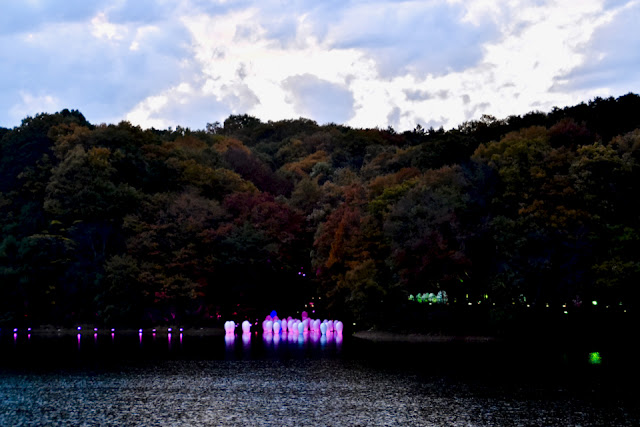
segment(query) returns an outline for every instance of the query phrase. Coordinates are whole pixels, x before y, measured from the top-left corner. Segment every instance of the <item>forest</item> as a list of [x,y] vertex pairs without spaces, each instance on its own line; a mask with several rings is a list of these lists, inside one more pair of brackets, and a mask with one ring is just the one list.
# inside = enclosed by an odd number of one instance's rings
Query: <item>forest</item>
[[449,130],[420,127],[401,133],[391,129],[357,129],[333,123],[322,125],[308,119],[263,122],[249,115],[232,115],[201,130],[178,128],[144,130],[129,123],[92,124],[76,109],[27,117],[15,129],[0,128],[0,325],[71,325],[81,323],[122,326],[159,324],[220,325],[224,320],[260,317],[274,309],[291,314],[308,309],[316,317],[341,318],[365,327],[418,318],[421,311],[482,306],[497,314],[508,308],[595,310],[595,306],[630,311],[638,304],[640,273],[640,96],[631,93],[617,98],[597,98],[578,105],[500,119],[487,115]]

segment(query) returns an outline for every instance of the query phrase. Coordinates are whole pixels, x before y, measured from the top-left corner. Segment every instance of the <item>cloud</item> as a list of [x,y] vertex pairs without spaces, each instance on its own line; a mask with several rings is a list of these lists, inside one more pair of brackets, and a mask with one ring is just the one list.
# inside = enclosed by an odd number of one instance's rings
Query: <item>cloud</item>
[[578,2],[514,0],[430,0],[420,1],[296,0],[283,7],[281,0],[137,0],[56,2],[51,0],[31,0],[4,4],[0,20],[0,127],[20,124],[15,114],[33,105],[80,109],[91,122],[116,122],[126,117],[139,124],[202,127],[208,121],[223,119],[230,114],[249,113],[263,120],[277,120],[306,116],[320,122],[334,121],[356,127],[385,127],[390,124],[399,130],[413,129],[417,122],[454,127],[485,112],[499,117],[572,104],[598,96],[639,90],[640,35],[635,30],[640,0],[582,0]]
[[617,9],[610,11],[611,19],[596,30],[588,42],[582,46],[583,60],[580,64],[566,73],[557,77],[554,90],[562,91],[607,88],[613,92],[624,93],[631,90],[638,91],[640,87],[640,77],[637,72],[628,71],[640,68],[640,34],[637,28],[640,21],[640,0],[630,2],[611,2]]
[[449,91],[445,89],[435,92],[431,92],[426,90],[414,89],[404,89],[403,91],[405,95],[407,100],[412,101],[424,101],[433,99],[437,97],[442,100],[448,99],[449,95]]
[[44,26],[49,24],[74,23],[88,20],[104,7],[107,2],[98,0],[94,1],[78,0],[69,0],[61,4],[59,2],[43,1],[26,1],[16,2],[10,1],[2,3],[2,13],[0,13],[0,36],[11,34],[22,34],[40,30]]
[[21,91],[20,96],[21,100],[9,109],[9,114],[11,118],[17,122],[28,116],[34,116],[37,114],[44,112],[51,112],[63,109],[63,107],[59,99],[51,95],[44,94],[40,95],[33,95],[32,93]]
[[126,115],[126,119],[135,124],[145,127],[154,127],[159,129],[180,126],[195,129],[204,129],[207,123],[212,123],[216,121],[222,121],[228,114],[228,106],[201,88],[197,89],[185,82],[164,91],[160,94],[148,97],[139,103]]
[[472,23],[464,22],[465,10],[462,5],[433,2],[378,2],[354,3],[339,16],[336,24],[330,24],[327,39],[332,48],[355,48],[364,50],[375,60],[380,74],[384,77],[410,72],[421,76],[429,74],[442,75],[450,72],[463,70],[477,64],[482,58],[482,44],[495,39],[499,34],[491,21]]
[[[21,101],[17,95],[22,91],[35,94],[46,93],[58,99],[64,107],[80,109],[89,120],[119,120],[142,99],[151,95],[160,88],[171,87],[179,82],[183,73],[188,72],[190,64],[188,54],[189,34],[180,23],[162,23],[162,31],[145,26],[113,24],[106,13],[100,12],[84,21],[57,23],[50,23],[29,34],[21,33],[0,35],[0,76],[0,89],[6,94],[0,101],[0,113],[8,111]],[[0,117],[0,126],[8,119]]]
[[342,85],[323,80],[311,74],[304,74],[289,77],[282,82],[282,87],[289,93],[288,102],[293,104],[294,110],[302,116],[312,118],[320,123],[327,123],[331,122],[340,123],[346,123],[354,114],[354,98],[352,93],[347,88]]

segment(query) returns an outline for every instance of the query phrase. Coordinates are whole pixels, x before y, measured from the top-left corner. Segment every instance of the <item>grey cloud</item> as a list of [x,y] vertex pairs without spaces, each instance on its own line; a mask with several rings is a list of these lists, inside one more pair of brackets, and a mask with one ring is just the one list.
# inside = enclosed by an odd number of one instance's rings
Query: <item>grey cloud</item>
[[[640,75],[636,72],[632,72],[628,70],[637,70],[640,66],[640,34],[637,28],[640,17],[640,4],[636,2],[634,6],[621,11],[612,22],[596,30],[591,39],[583,48],[585,59],[582,64],[564,75],[557,77],[551,90],[563,92],[575,90],[594,89],[605,87],[621,94],[631,91],[636,91],[640,89]],[[621,2],[609,2],[613,5],[620,5]]]
[[468,105],[470,102],[470,96],[467,94],[463,94],[462,96],[462,100],[465,105]]
[[465,117],[467,120],[476,119],[478,115],[477,113],[482,113],[486,111],[490,106],[490,103],[486,102],[482,102],[482,103],[475,104],[471,109],[467,110],[465,110]]
[[352,93],[346,88],[341,85],[324,80],[310,74],[291,76],[282,82],[282,87],[289,92],[288,102],[292,103],[297,113],[312,119],[320,123],[327,123],[331,122],[340,123],[345,123],[355,114],[354,109],[354,98]]
[[449,90],[442,90],[435,92],[430,92],[430,91],[415,89],[417,90],[405,89],[403,91],[405,95],[407,100],[412,101],[423,101],[432,99],[436,97],[442,100],[448,99],[449,95]]
[[244,113],[246,112],[256,105],[260,103],[259,99],[255,93],[245,84],[237,84],[230,87],[228,86],[223,86],[223,90],[227,92],[223,99],[224,103],[230,108],[230,110],[236,113]]
[[0,101],[0,111],[7,111],[15,104],[21,92],[52,95],[67,107],[80,109],[89,119],[108,117],[122,117],[144,98],[158,92],[158,89],[170,87],[179,83],[183,74],[191,71],[188,66],[190,53],[185,48],[189,36],[180,24],[166,25],[161,32],[148,34],[137,51],[132,51],[128,48],[132,40],[128,37],[119,42],[100,40],[93,37],[86,25],[70,24],[54,31],[35,34],[33,41],[28,41],[20,34],[0,35],[0,44],[4,47],[0,51],[0,89],[4,95]]
[[335,26],[336,37],[335,46],[341,48],[359,48],[368,52],[377,62],[379,71],[384,77],[406,72],[425,74],[429,73],[439,75],[464,69],[474,65],[483,57],[482,44],[495,38],[500,34],[492,23],[487,22],[479,26],[462,22],[464,10],[462,5],[426,3],[426,6],[410,14],[397,12],[391,3],[388,8],[376,15],[369,14],[364,18],[370,21],[354,26],[352,22],[346,22],[345,19],[357,19],[357,16],[346,14],[342,16],[342,22]]
[[389,113],[387,116],[387,124],[395,128],[398,128],[400,123],[400,119],[406,117],[407,117],[411,114],[408,112],[402,112],[398,106],[394,106],[394,107]]

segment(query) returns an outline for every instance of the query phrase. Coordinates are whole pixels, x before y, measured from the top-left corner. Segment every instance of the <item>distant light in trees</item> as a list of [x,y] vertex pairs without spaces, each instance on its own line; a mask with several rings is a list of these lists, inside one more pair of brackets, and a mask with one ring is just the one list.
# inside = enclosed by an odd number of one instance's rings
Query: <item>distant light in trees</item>
[[593,352],[589,354],[589,363],[593,365],[601,364],[602,360],[602,358],[599,352]]

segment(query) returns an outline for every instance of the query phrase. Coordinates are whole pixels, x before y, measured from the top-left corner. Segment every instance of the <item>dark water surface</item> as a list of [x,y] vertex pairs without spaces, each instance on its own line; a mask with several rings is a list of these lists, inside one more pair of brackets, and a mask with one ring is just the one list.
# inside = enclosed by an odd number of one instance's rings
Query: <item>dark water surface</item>
[[51,338],[18,336],[15,340],[11,334],[0,337],[0,425],[191,425],[360,426],[383,425],[432,426],[640,426],[638,364],[633,353],[621,345],[594,346],[490,343],[376,344],[345,336],[344,340],[290,337],[275,339],[254,335],[249,338],[202,337],[185,335],[129,336],[87,335]]

